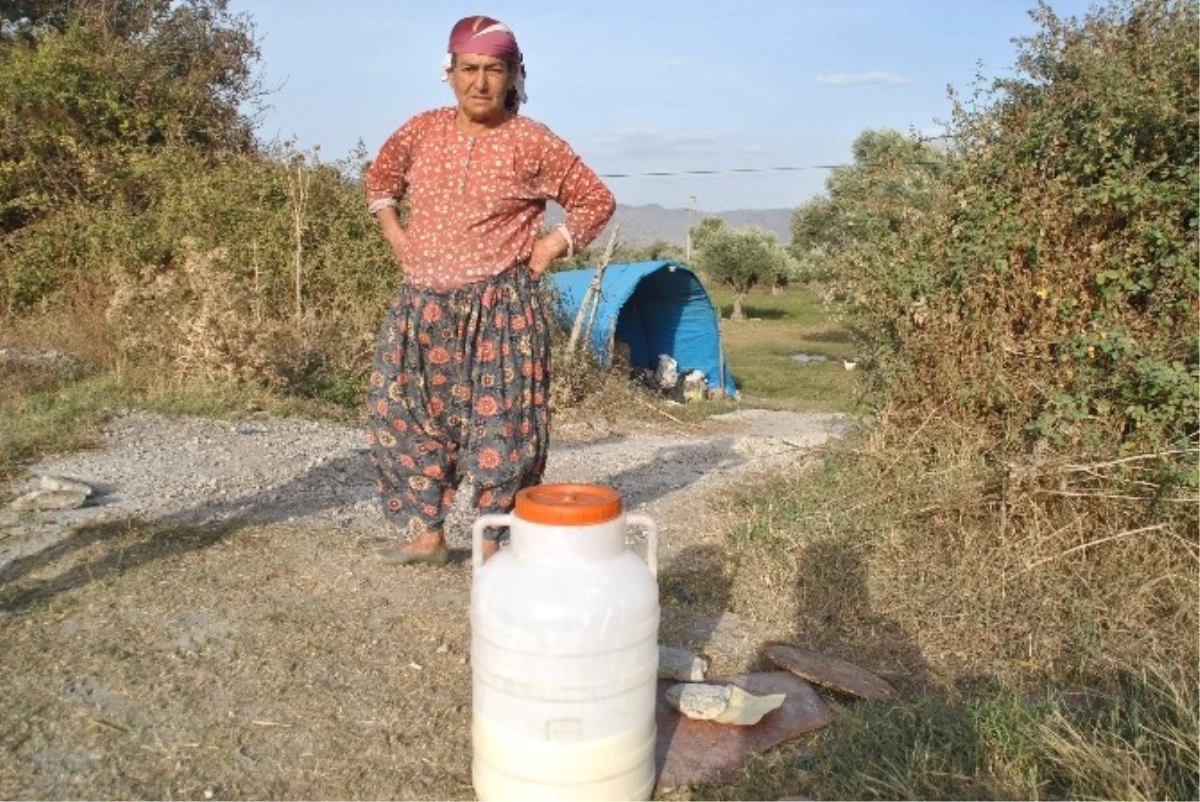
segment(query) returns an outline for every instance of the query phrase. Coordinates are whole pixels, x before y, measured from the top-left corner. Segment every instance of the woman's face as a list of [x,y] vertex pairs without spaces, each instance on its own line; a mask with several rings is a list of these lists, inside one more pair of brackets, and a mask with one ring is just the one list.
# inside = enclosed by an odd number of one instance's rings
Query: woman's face
[[472,121],[482,123],[493,123],[504,119],[506,115],[505,100],[512,85],[512,75],[510,65],[501,59],[483,55],[459,53],[455,55],[450,71],[450,82],[456,96],[459,109]]

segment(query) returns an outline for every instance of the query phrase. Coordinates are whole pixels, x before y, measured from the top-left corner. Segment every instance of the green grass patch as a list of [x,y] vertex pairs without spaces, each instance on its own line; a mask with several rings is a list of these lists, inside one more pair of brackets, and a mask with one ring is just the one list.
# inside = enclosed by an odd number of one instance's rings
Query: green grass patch
[[0,459],[0,480],[6,480],[16,475],[23,465],[48,455],[65,453],[87,447],[93,442],[100,424],[112,414],[111,404],[116,397],[117,382],[109,376],[81,376],[49,366],[25,366],[6,365],[0,372]]
[[[766,291],[751,293],[745,300],[746,321],[736,323],[728,320],[733,298],[727,289],[713,288],[709,293],[721,313],[721,334],[730,370],[743,396],[743,403],[770,408],[803,411],[850,412],[854,407],[856,372],[846,370],[842,361],[854,358],[854,348],[850,332],[834,322],[817,297],[810,291],[794,287],[779,296]],[[796,360],[796,354],[825,359],[805,362]]]

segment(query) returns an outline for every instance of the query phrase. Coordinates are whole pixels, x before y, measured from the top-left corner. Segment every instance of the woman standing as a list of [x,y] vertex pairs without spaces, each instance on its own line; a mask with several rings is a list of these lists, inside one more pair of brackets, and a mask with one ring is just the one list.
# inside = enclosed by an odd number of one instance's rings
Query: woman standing
[[[487,16],[460,19],[451,31],[444,71],[458,105],[425,112],[409,120],[388,138],[366,174],[367,201],[404,272],[404,284],[389,303],[379,334],[369,389],[369,439],[385,516],[409,542],[375,552],[388,562],[444,564],[448,558],[442,525],[462,479],[473,486],[473,505],[479,513],[511,511],[518,489],[541,482],[547,450],[550,345],[547,319],[537,291],[537,280],[555,259],[569,255],[598,236],[616,207],[610,191],[564,141],[545,126],[518,114],[524,95],[525,66],[511,29]],[[566,222],[539,238],[547,200],[554,200],[566,210]],[[485,558],[496,552],[500,532],[492,531],[484,545]],[[406,200],[408,220],[402,226],[397,204]]]

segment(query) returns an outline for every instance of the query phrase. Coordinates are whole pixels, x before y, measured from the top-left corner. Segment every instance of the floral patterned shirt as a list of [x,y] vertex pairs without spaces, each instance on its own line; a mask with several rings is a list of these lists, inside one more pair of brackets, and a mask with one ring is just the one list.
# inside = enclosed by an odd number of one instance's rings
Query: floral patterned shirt
[[450,107],[422,113],[403,125],[386,140],[365,176],[367,202],[372,213],[405,197],[409,210],[406,228],[409,249],[400,256],[408,283],[442,292],[495,276],[514,266],[526,264],[543,223],[546,199],[553,199],[566,210],[565,228],[574,251],[583,248],[599,234],[614,212],[615,202],[610,190],[567,144],[543,125],[524,116],[514,116],[483,136],[471,137],[457,127],[457,109]]

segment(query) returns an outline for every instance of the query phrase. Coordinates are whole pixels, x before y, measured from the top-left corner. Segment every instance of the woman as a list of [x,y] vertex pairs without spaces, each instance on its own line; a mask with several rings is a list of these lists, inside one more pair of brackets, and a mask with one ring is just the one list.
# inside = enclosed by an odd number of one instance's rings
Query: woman
[[[473,504],[479,513],[510,511],[518,489],[541,482],[548,442],[549,332],[537,290],[537,280],[553,261],[589,244],[609,220],[616,204],[611,193],[565,142],[543,125],[517,114],[524,95],[525,67],[512,30],[493,19],[476,15],[458,21],[450,35],[444,78],[453,88],[458,105],[418,114],[390,136],[366,174],[367,201],[405,274],[404,285],[391,300],[380,330],[369,388],[369,438],[385,515],[410,542],[375,551],[388,562],[443,564],[449,559],[442,526],[461,479],[473,485]],[[566,222],[539,238],[548,198],[566,209]],[[499,532],[492,531],[484,544],[484,558],[497,551]],[[407,200],[407,223],[400,223],[398,201]]]

